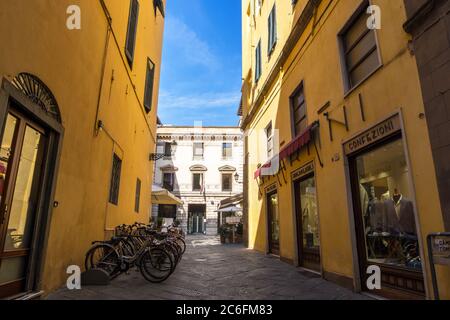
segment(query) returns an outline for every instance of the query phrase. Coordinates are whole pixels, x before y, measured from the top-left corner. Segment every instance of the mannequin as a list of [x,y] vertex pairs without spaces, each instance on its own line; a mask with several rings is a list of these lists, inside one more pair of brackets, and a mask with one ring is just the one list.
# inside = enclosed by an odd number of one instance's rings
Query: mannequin
[[412,201],[404,198],[400,191],[396,188],[393,194],[392,199],[387,200],[384,202],[386,213],[386,223],[387,231],[396,234],[400,233],[404,233],[412,235],[416,235],[416,231],[414,211]]

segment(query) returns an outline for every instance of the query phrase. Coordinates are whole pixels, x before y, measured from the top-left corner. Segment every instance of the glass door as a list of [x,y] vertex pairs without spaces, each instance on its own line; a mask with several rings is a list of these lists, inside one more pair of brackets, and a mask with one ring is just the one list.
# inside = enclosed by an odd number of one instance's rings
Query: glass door
[[318,271],[320,271],[320,245],[319,222],[318,211],[316,199],[316,189],[315,178],[313,175],[302,179],[296,183],[296,200],[297,220],[298,234],[299,264],[303,267]]
[[272,194],[268,195],[267,199],[268,217],[269,244],[269,253],[276,254],[274,255],[279,255],[279,250],[280,246],[279,241],[279,219],[278,200],[278,196],[276,192]]
[[31,252],[39,189],[45,145],[46,141],[44,131],[19,115],[10,112],[7,117],[1,145],[0,158],[0,291],[0,298],[14,295],[25,291],[28,272],[29,259]]

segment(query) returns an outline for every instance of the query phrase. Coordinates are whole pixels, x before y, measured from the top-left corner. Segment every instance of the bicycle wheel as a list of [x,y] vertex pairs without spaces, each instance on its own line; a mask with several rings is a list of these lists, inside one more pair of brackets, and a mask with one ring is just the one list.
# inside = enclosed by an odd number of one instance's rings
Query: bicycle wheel
[[182,250],[181,249],[181,254],[184,254],[186,250],[186,245],[185,240],[181,237],[177,237],[176,239],[176,243],[180,246]]
[[98,244],[94,246],[87,252],[85,260],[85,266],[86,270],[95,269],[93,268],[105,270],[110,276],[112,278],[116,277],[120,272],[120,260],[118,252],[111,246],[107,244]]
[[171,274],[173,270],[173,262],[170,256],[164,249],[160,248],[152,248],[144,252],[140,260],[140,269],[141,273],[146,280],[153,283],[160,283],[166,280]]

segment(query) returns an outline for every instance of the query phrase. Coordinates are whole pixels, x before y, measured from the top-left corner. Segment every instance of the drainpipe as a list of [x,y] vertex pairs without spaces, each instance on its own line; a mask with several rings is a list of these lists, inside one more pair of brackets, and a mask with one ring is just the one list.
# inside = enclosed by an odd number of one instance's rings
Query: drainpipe
[[108,52],[110,38],[111,32],[111,25],[112,19],[106,6],[103,0],[99,0],[105,15],[108,21],[107,26],[107,30],[104,50],[102,64],[101,69],[101,73],[97,100],[96,113],[94,127],[94,135],[98,137],[100,127],[99,124],[99,114],[101,101],[101,97],[103,90],[103,86],[105,74],[107,56]]

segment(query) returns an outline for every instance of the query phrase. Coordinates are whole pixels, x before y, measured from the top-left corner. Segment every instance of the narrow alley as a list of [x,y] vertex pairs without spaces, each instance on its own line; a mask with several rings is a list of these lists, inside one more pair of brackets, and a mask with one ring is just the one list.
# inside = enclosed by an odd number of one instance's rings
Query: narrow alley
[[165,282],[161,284],[152,284],[143,279],[140,273],[133,270],[127,275],[123,275],[112,281],[109,286],[101,287],[85,287],[80,290],[69,291],[65,288],[57,291],[49,296],[49,300],[154,300],[164,299],[191,300],[285,300],[294,299],[309,300],[313,299],[338,300],[355,300],[368,299],[366,296],[354,293],[349,290],[282,262],[277,258],[246,249],[241,245],[221,245],[218,237],[198,236],[188,236],[187,241],[187,250],[175,273]]

